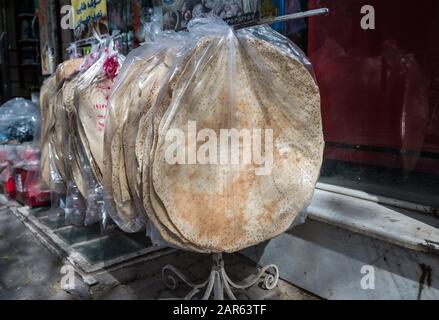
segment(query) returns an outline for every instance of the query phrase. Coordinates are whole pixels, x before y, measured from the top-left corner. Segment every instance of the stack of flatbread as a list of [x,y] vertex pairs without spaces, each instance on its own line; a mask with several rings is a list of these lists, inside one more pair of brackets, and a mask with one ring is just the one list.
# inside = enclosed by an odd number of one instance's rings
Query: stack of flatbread
[[59,65],[55,74],[46,80],[41,89],[40,98],[41,130],[40,136],[41,150],[41,158],[40,167],[42,179],[45,183],[56,191],[60,192],[65,191],[65,185],[59,189],[59,185],[63,185],[68,179],[65,172],[63,145],[64,132],[63,127],[64,119],[61,118],[64,114],[61,102],[62,93],[62,89],[66,82],[69,82],[72,77],[74,77],[83,61],[82,59],[74,59],[65,62]]
[[174,246],[198,252],[234,252],[274,237],[287,229],[311,198],[320,170],[324,145],[321,120],[319,91],[303,53],[285,38],[266,26],[235,32],[226,25],[214,21],[193,25],[187,34],[165,33],[154,43],[136,50],[129,55],[115,84],[110,98],[105,130],[102,174],[105,191],[114,210],[114,219],[122,229],[128,232],[139,231],[148,221],[165,241]]
[[152,47],[142,47],[135,50],[129,55],[113,88],[109,103],[104,140],[104,189],[109,198],[110,206],[115,209],[116,214],[112,216],[119,226],[127,232],[136,232],[143,229],[149,220],[145,210],[150,210],[143,205],[142,199],[143,195],[142,182],[143,161],[149,159],[148,151],[144,144],[148,132],[151,128],[149,123],[153,114],[151,109],[161,100],[168,87],[168,82],[172,72],[177,64],[177,55],[187,51],[188,34],[172,37],[165,37]]
[[[88,203],[89,199],[94,202],[104,200],[96,198],[96,193],[102,181],[102,157],[106,112],[109,94],[113,85],[114,77],[109,77],[109,73],[104,68],[108,60],[114,58],[116,67],[113,73],[115,76],[118,68],[122,65],[124,57],[110,50],[106,50],[93,59],[89,56],[85,64],[83,59],[76,59],[67,61],[59,66],[55,75],[49,78],[43,86],[41,92],[41,112],[43,116],[41,133],[42,149],[41,174],[46,184],[50,186],[53,191],[59,193],[66,193],[67,203],[73,206],[79,217],[72,220],[77,224],[92,224],[101,217],[92,210],[88,210],[84,206],[95,207],[95,203]],[[72,208],[66,208],[66,213],[70,212]]]
[[40,112],[41,118],[40,141],[41,154],[40,165],[41,178],[47,186],[50,186],[49,154],[49,146],[48,137],[50,125],[50,118],[53,112],[53,98],[55,94],[56,78],[55,74],[45,81],[40,91]]
[[[99,207],[96,202],[103,202],[102,186],[103,174],[103,150],[104,136],[108,99],[113,86],[114,77],[125,59],[123,56],[116,53],[110,53],[106,52],[84,72],[78,76],[75,80],[72,105],[70,116],[70,152],[72,161],[76,161],[72,174],[73,178],[81,193],[87,200],[87,210],[85,220],[86,225],[92,224],[103,218],[101,212],[97,212]],[[113,76],[111,76],[105,72],[105,65],[109,60],[114,60],[115,68]]]

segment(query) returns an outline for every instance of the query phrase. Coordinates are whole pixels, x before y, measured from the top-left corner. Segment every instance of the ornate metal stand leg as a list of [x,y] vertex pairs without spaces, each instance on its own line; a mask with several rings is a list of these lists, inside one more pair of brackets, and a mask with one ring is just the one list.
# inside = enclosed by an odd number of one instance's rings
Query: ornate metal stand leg
[[204,282],[199,284],[195,284],[190,281],[175,267],[171,265],[165,266],[162,271],[162,278],[167,287],[174,291],[178,286],[178,281],[181,281],[193,289],[184,299],[189,300],[193,298],[205,288],[205,292],[202,298],[204,300],[208,300],[211,296],[213,291],[213,298],[216,300],[224,300],[224,291],[230,300],[237,300],[232,289],[244,290],[258,284],[262,277],[265,275],[264,282],[265,289],[270,290],[275,288],[279,279],[279,272],[278,267],[272,264],[265,267],[255,276],[250,280],[239,283],[234,283],[229,277],[225,271],[224,265],[224,261],[221,254],[213,254],[213,265],[208,279]]

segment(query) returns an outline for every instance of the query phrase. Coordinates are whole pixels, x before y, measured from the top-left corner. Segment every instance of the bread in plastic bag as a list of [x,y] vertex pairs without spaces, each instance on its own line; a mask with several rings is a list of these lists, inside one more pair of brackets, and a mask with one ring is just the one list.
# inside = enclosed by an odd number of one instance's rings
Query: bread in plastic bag
[[108,97],[113,85],[113,82],[124,59],[110,44],[98,56],[75,80],[74,86],[69,91],[73,89],[73,98],[71,107],[66,104],[68,112],[69,141],[66,145],[70,148],[66,151],[73,164],[71,175],[86,202],[86,208],[84,224],[89,225],[106,219],[106,212],[103,199],[102,182],[103,152],[104,135]]
[[[147,225],[147,233],[156,240],[162,239],[173,246],[199,252],[233,252],[269,239],[286,230],[300,214],[300,221],[304,218],[302,210],[310,200],[319,174],[324,146],[320,110],[320,98],[309,61],[301,51],[287,39],[266,26],[235,31],[217,18],[202,18],[191,21],[188,33],[165,32],[154,36],[148,44],[133,51],[127,58],[110,96],[105,129],[103,179],[108,209],[116,223],[126,232],[137,232]],[[232,139],[237,145],[234,155],[230,156],[229,143]]]
[[[310,200],[320,171],[324,144],[321,123],[319,90],[311,74],[304,63],[304,56],[299,50],[292,51],[293,46],[283,46],[289,42],[266,26],[236,31],[215,19],[199,19],[190,24],[189,31],[200,36],[189,60],[181,67],[183,71],[172,82],[172,100],[160,122],[158,133],[154,136],[157,145],[150,164],[151,176],[150,184],[153,212],[168,233],[177,237],[185,247],[189,242],[192,249],[203,252],[234,252],[274,237],[288,229],[298,214]],[[232,159],[227,148],[220,148],[223,142],[227,145],[230,139],[225,135],[222,143],[220,135],[232,132],[243,135],[237,141],[246,139],[248,148],[238,143],[239,148],[238,158]],[[174,164],[167,159],[170,150],[183,148],[184,163]],[[208,164],[200,163],[199,149],[194,155],[187,151],[191,143],[201,137],[202,159],[208,159]],[[184,145],[168,136],[170,132],[182,133]]]
[[144,152],[138,147],[137,140],[139,125],[142,117],[155,102],[161,89],[165,84],[170,62],[169,60],[176,56],[179,47],[184,47],[186,35],[173,34],[179,41],[172,38],[169,34],[165,34],[147,45],[137,48],[129,54],[116,81],[110,97],[105,132],[104,166],[105,170],[104,183],[108,206],[113,208],[113,218],[121,229],[127,232],[136,232],[144,229],[146,224],[140,189],[141,160]]
[[50,186],[50,178],[49,155],[49,145],[48,136],[50,131],[52,110],[54,103],[53,104],[54,97],[56,93],[56,75],[51,75],[43,84],[40,91],[40,115],[41,119],[40,130],[40,146],[41,150],[40,167],[40,172],[41,178],[47,186]]
[[[65,145],[65,114],[63,105],[65,97],[63,88],[76,74],[83,60],[81,59],[73,59],[65,62],[59,65],[54,78],[49,78],[43,87],[43,99],[40,107],[44,114],[42,118],[43,122],[41,137],[41,143],[42,157],[41,168],[43,179],[48,184],[53,192],[63,194],[66,190],[66,185],[68,178],[66,174],[64,145]],[[51,86],[55,84],[54,89],[46,86]]]

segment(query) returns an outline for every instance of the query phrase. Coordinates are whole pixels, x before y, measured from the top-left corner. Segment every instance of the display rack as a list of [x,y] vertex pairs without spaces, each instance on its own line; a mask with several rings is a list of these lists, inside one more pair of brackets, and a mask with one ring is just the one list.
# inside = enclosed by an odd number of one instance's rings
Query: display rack
[[[183,298],[186,300],[191,300],[201,293],[204,288],[205,291],[201,300],[206,300],[210,299],[213,293],[213,300],[224,300],[224,291],[230,300],[235,300],[237,299],[232,289],[245,290],[259,284],[263,276],[264,278],[264,286],[266,290],[272,290],[277,286],[279,279],[279,270],[276,265],[270,264],[262,268],[259,273],[250,280],[240,283],[233,282],[227,274],[225,270],[224,261],[221,253],[215,253],[213,256],[213,263],[209,277],[205,282],[195,284],[188,280],[178,268],[172,265],[165,266],[162,270],[162,280],[169,289],[174,290],[178,288],[178,279],[193,289]],[[250,28],[258,25],[269,24],[288,21],[310,17],[330,13],[327,7],[303,12],[266,19],[261,20],[255,23],[236,26],[235,29]]]

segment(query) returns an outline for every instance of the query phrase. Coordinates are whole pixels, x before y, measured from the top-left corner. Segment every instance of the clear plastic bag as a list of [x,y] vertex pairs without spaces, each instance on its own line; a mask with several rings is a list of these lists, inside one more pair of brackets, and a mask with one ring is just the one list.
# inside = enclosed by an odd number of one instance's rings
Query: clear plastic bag
[[104,182],[107,211],[122,230],[135,233],[144,227],[155,244],[167,243],[172,246],[199,252],[233,252],[269,239],[305,220],[306,214],[305,208],[311,198],[320,170],[324,146],[320,113],[320,97],[309,60],[293,43],[266,26],[234,31],[219,18],[210,17],[191,20],[187,33],[163,32],[150,37],[147,44],[135,50],[128,56],[114,85],[109,101],[104,142]]
[[17,98],[6,103],[0,107],[0,139],[2,144],[10,144],[1,149],[1,177],[2,183],[10,185],[12,180],[14,181],[16,190],[20,192],[21,200],[26,201],[28,200],[35,204],[47,204],[48,201],[43,201],[42,194],[49,195],[47,186],[40,178],[40,148],[39,144],[40,132],[40,112],[38,106],[32,102],[21,98]]
[[21,98],[17,98],[7,102],[0,107],[0,144],[19,144],[28,142],[31,143],[39,143],[40,118],[39,109],[37,105],[31,101]]
[[65,214],[65,221],[67,225],[83,226],[86,212],[86,205],[82,196],[78,188],[73,181],[68,181],[67,188],[66,197],[64,210]]
[[257,26],[250,28],[240,29],[237,33],[240,37],[251,38],[253,37],[267,42],[274,46],[285,54],[294,59],[298,60],[308,71],[312,76],[315,80],[315,75],[313,67],[309,59],[301,49],[295,44],[290,40],[284,36],[273,29],[266,25]]
[[14,148],[16,149],[16,154],[14,164],[14,168],[18,168],[26,170],[33,170],[39,166],[40,158],[40,150],[39,146],[29,145],[18,145]]
[[66,115],[64,107],[65,98],[63,90],[66,84],[71,81],[76,76],[83,61],[82,59],[73,59],[60,64],[57,69],[55,75],[46,80],[42,88],[40,105],[42,117],[41,144],[41,173],[42,179],[49,187],[52,192],[52,209],[56,210],[60,207],[64,207],[65,202],[63,199],[67,189],[67,183],[69,179],[66,173],[65,156],[64,148],[65,142],[65,117]]
[[41,154],[39,146],[33,145],[22,145],[16,147],[16,162],[13,167],[15,171],[21,175],[22,184],[22,191],[25,195],[25,201],[27,205],[34,206],[47,206],[50,202],[50,190],[43,180],[40,177],[40,154]]
[[88,163],[84,162],[82,149],[78,146],[77,142],[78,138],[76,132],[76,107],[74,103],[74,92],[79,80],[81,74],[84,70],[82,65],[80,70],[76,76],[65,83],[63,87],[63,107],[62,111],[64,114],[63,118],[64,138],[63,149],[65,165],[67,169],[67,186],[65,198],[65,207],[64,207],[66,223],[78,226],[83,226],[85,221],[87,206],[86,198],[87,188],[86,182],[82,179],[83,176],[82,171],[88,169]]
[[[121,229],[127,232],[137,232],[145,228],[148,224],[148,215],[145,211],[143,190],[141,182],[142,178],[143,164],[149,156],[139,143],[140,136],[145,137],[146,131],[139,132],[139,128],[144,127],[151,115],[150,111],[166,92],[167,82],[175,69],[176,65],[176,60],[180,59],[195,41],[193,36],[186,33],[164,32],[159,34],[156,27],[152,24],[148,38],[148,43],[132,51],[128,56],[114,85],[109,102],[105,132],[104,155],[104,183],[107,207],[111,208],[111,216]],[[154,226],[148,226],[149,231]]]
[[56,93],[56,75],[51,75],[43,84],[40,91],[40,116],[41,120],[40,139],[41,156],[40,161],[40,176],[46,186],[50,187],[50,178],[49,155],[49,143],[48,139],[51,122],[51,117],[53,105],[53,100]]
[[[80,75],[75,79],[72,104],[68,111],[68,121],[66,125],[68,134],[65,153],[70,164],[74,163],[70,170],[71,182],[76,188],[70,188],[74,193],[71,199],[80,199],[76,192],[78,189],[85,202],[85,210],[77,219],[83,218],[83,224],[90,225],[100,221],[104,230],[109,226],[102,188],[102,162],[103,134],[105,126],[105,120],[107,100],[115,78],[124,59],[115,49],[111,39],[108,46],[98,46],[96,51],[89,56],[82,67]],[[79,215],[78,211],[72,212]]]
[[153,121],[148,125],[158,131],[152,133],[151,161],[145,170],[149,170],[149,180],[143,180],[144,185],[149,184],[151,212],[150,218],[166,240],[178,246],[200,252],[234,252],[272,238],[288,229],[310,200],[320,171],[324,146],[321,121],[319,91],[311,72],[310,64],[302,52],[288,40],[266,26],[235,31],[217,19],[203,18],[189,23],[189,33],[197,37],[196,44],[179,64],[169,81],[170,101],[162,100],[161,105],[165,110],[156,109]]
[[99,219],[87,220],[87,195],[89,188],[82,179],[74,179],[82,175],[80,171],[88,172],[89,164],[84,159],[84,151],[75,149],[77,138],[73,129],[76,125],[74,98],[74,93],[81,75],[97,61],[101,55],[96,45],[96,50],[84,59],[73,59],[65,62],[58,66],[55,76],[48,79],[43,88],[43,102],[41,106],[45,111],[44,123],[46,128],[42,133],[44,140],[42,147],[44,152],[42,159],[46,159],[42,168],[48,171],[49,186],[52,191],[52,211],[63,210],[67,224],[81,225],[98,221]]

